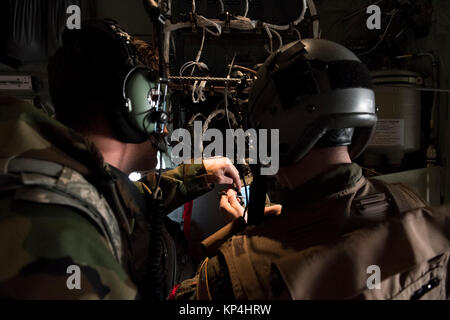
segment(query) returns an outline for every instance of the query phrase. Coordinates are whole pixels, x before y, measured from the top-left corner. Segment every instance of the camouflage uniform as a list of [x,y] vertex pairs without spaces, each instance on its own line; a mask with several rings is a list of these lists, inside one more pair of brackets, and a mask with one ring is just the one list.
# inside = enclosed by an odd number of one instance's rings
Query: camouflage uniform
[[[0,176],[0,297],[10,299],[134,299],[140,296],[141,289],[145,289],[149,261],[150,217],[151,191],[156,183],[156,175],[150,174],[141,181],[137,189],[122,172],[105,164],[101,155],[95,147],[73,131],[46,116],[31,106],[11,98],[0,97],[0,165],[6,174]],[[212,189],[206,180],[206,171],[203,165],[180,166],[164,174],[161,180],[161,189],[165,191],[163,207],[165,214]],[[81,289],[69,290],[67,284],[69,276],[68,269],[72,264],[81,268]],[[167,267],[163,260],[161,268]],[[15,171],[18,165],[21,169]]]
[[[449,208],[429,209],[421,198],[404,185],[389,185],[376,180],[368,180],[362,176],[362,170],[357,164],[341,166],[314,179],[296,190],[284,192],[283,211],[280,216],[272,217],[260,225],[249,227],[227,239],[223,239],[223,243],[217,251],[202,263],[195,278],[183,282],[170,298],[183,300],[187,299],[214,300],[319,299],[448,299],[450,295],[450,281],[448,263],[450,251],[450,219]],[[371,272],[370,266],[380,267],[381,288],[369,289]]]

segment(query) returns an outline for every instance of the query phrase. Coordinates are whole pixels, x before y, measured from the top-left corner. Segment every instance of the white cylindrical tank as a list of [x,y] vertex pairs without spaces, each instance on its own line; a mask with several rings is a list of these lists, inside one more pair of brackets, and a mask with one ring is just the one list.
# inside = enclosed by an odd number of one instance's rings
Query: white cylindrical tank
[[405,154],[420,150],[421,146],[421,92],[415,89],[423,84],[423,79],[417,74],[409,71],[401,70],[383,70],[372,73],[376,97],[378,121],[376,133],[370,143],[365,155],[365,165],[376,167],[380,165],[382,157],[386,155],[389,165],[394,166],[400,166]]

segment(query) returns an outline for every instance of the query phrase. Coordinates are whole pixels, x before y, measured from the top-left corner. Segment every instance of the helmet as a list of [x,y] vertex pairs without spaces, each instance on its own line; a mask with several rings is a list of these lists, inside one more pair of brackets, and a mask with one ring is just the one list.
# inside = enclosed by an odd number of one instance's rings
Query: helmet
[[374,132],[377,120],[375,102],[375,96],[369,71],[351,51],[336,43],[321,39],[304,39],[287,44],[269,57],[260,69],[251,91],[249,101],[250,118],[255,129],[279,129],[280,137],[280,163],[283,167],[299,161],[314,148],[328,146],[349,145],[350,156],[355,159],[364,151]]

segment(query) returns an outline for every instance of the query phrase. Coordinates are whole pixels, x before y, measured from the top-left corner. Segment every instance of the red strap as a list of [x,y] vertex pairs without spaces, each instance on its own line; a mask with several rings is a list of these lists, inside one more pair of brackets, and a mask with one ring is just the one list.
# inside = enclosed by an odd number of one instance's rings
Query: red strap
[[178,290],[180,286],[181,285],[176,285],[172,290],[170,294],[167,299],[168,300],[175,300],[175,297]]
[[184,209],[183,216],[184,225],[183,229],[184,233],[186,239],[189,240],[191,235],[191,221],[193,209],[194,202],[192,200],[184,205]]

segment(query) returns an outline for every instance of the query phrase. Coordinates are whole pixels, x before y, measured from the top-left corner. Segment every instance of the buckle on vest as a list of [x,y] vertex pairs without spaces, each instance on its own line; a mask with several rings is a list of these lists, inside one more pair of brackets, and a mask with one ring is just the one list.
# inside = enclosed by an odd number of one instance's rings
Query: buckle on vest
[[390,209],[390,200],[385,193],[378,193],[356,198],[353,202],[353,211],[357,217],[361,217],[370,220],[376,221],[380,221],[385,220]]

